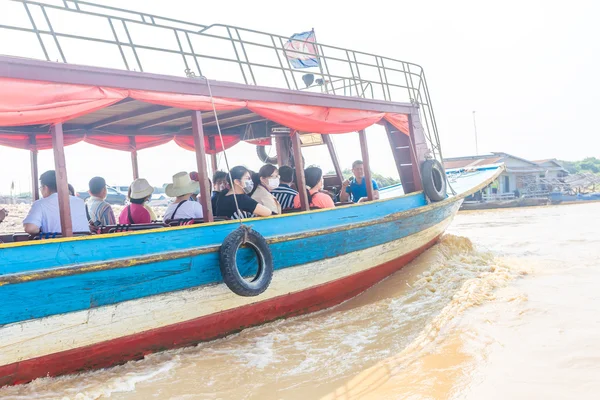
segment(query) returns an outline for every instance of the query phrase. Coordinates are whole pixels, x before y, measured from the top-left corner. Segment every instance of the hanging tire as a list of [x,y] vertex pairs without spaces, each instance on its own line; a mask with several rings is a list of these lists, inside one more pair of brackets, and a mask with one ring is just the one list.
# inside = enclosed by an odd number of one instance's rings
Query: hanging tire
[[257,155],[261,162],[276,165],[278,164],[277,156],[271,157],[267,154],[265,147],[266,146],[259,145],[257,146],[256,147]]
[[422,165],[421,171],[423,188],[424,192],[431,201],[435,202],[440,201],[446,198],[447,183],[444,169],[441,163],[437,160],[426,160]]
[[[256,296],[264,292],[268,287],[271,281],[273,274],[273,263],[271,251],[265,239],[261,234],[246,226],[241,226],[226,237],[220,249],[220,269],[224,281],[231,291],[238,295],[247,297]],[[258,272],[250,282],[242,277],[237,266],[237,252],[243,244],[248,245],[256,254],[258,261]]]

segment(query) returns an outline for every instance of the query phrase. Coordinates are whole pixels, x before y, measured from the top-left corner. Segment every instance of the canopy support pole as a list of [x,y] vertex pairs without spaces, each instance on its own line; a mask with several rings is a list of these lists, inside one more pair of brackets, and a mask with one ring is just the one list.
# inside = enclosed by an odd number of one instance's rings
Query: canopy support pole
[[290,150],[289,152],[290,146],[289,135],[278,135],[274,136],[276,148],[277,158],[277,162],[279,167],[284,166],[290,166]]
[[358,131],[359,136],[362,158],[364,169],[366,182],[367,196],[369,201],[373,200],[373,187],[369,156],[366,135],[365,129]]
[[416,188],[414,178],[413,169],[415,161],[414,160],[410,137],[396,128],[388,122],[385,122],[385,126],[388,138],[402,186],[404,194],[408,194],[417,191]]
[[130,139],[131,146],[133,150],[131,152],[132,169],[133,173],[133,178],[134,180],[139,179],[139,168],[137,154],[137,145],[135,139],[135,137],[131,136]]
[[39,190],[39,182],[38,159],[38,151],[36,147],[36,140],[35,135],[30,135],[30,142],[32,146],[32,150],[30,150],[31,175],[32,179],[32,192],[33,201],[37,201],[40,197]]
[[[302,211],[310,211],[310,205],[308,200],[306,183],[305,179],[304,170],[301,161],[297,164],[295,169],[296,177],[297,189],[299,193],[301,206]],[[301,145],[300,135],[298,131],[294,131],[292,135],[292,146],[295,160],[302,160]]]
[[62,234],[63,237],[72,237],[73,235],[71,216],[70,203],[68,185],[65,156],[64,151],[64,137],[62,123],[58,123],[51,127],[51,132],[53,149],[58,197],[60,219]]
[[209,147],[211,151],[211,167],[213,175],[217,171],[218,167],[217,158],[216,147],[215,140],[215,136],[209,136],[208,139],[209,143]]
[[326,134],[322,135],[323,140],[326,144],[337,176],[341,183],[344,181],[342,170],[340,166],[336,151],[332,140],[330,136]]
[[203,210],[204,222],[214,222],[211,198],[211,190],[209,182],[206,159],[206,155],[204,141],[204,133],[202,123],[201,111],[193,111],[192,116],[192,130],[194,141],[200,188],[200,202]]

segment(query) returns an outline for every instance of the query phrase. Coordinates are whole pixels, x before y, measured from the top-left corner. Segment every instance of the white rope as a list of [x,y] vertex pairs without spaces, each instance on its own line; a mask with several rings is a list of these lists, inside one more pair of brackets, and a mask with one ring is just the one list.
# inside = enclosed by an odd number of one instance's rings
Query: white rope
[[243,215],[241,211],[237,200],[237,196],[235,188],[235,184],[231,174],[231,171],[226,151],[222,134],[218,117],[214,100],[209,80],[206,77],[202,76],[200,77],[205,80],[207,84],[208,88],[216,124],[220,140],[222,146],[225,163],[228,171],[229,180],[232,186],[234,200],[236,208],[239,218],[241,225],[242,223]]

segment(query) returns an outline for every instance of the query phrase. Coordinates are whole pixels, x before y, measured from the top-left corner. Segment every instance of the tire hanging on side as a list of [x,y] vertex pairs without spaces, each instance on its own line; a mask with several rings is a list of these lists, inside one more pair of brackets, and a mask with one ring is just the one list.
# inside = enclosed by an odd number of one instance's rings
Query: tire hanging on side
[[[224,281],[231,291],[238,295],[247,297],[256,296],[262,293],[268,288],[272,278],[274,269],[273,264],[272,254],[268,245],[265,239],[261,234],[246,226],[242,225],[226,237],[220,249],[220,269]],[[250,282],[242,277],[237,266],[237,252],[240,248],[244,244],[249,246],[256,254],[258,261],[258,270],[256,275]]]
[[426,160],[422,165],[421,172],[423,189],[428,198],[433,202],[441,201],[446,198],[447,184],[445,171],[442,165],[438,160],[433,159],[431,160]]
[[258,157],[261,161],[261,162],[270,164],[277,165],[278,161],[277,159],[277,155],[270,157],[267,153],[265,147],[265,146],[260,145],[256,145],[256,150]]

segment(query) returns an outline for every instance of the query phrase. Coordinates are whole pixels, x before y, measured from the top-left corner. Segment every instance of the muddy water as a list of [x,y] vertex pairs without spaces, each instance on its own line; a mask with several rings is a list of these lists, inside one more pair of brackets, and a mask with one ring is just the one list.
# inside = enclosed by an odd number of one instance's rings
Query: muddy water
[[567,206],[461,213],[440,243],[404,269],[362,295],[333,309],[248,330],[212,343],[151,356],[143,360],[107,370],[69,377],[40,379],[28,385],[0,390],[2,399],[313,399],[600,399],[600,203]]

